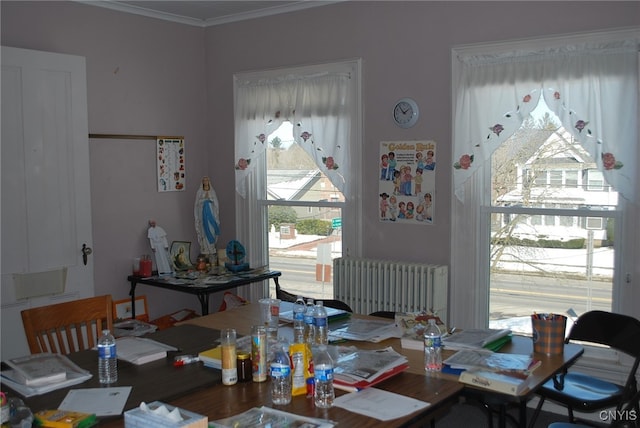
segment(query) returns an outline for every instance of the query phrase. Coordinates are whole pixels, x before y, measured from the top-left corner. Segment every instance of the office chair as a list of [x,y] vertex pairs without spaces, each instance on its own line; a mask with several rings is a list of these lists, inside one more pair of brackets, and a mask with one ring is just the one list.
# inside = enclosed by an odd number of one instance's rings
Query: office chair
[[369,316],[373,316],[378,317],[390,319],[395,319],[395,311],[377,311],[370,313]]
[[96,345],[103,329],[110,329],[113,333],[112,308],[112,299],[110,295],[106,295],[22,310],[21,315],[31,354],[47,352],[64,354],[92,348]]
[[588,412],[593,412],[614,407],[617,412],[623,409],[634,410],[639,415],[638,394],[636,375],[640,361],[640,321],[630,316],[602,311],[589,311],[578,318],[571,329],[566,341],[579,341],[608,346],[612,349],[623,352],[633,357],[634,361],[625,383],[621,385],[576,372],[565,371],[556,375],[542,386],[536,393],[541,397],[528,426],[532,428],[546,398],[567,408],[570,423],[577,422],[573,411]]
[[321,301],[323,302],[323,306],[331,308],[343,310],[350,313],[354,313],[351,307],[346,303],[342,301],[333,299],[318,299],[315,301]]
[[[323,306],[347,311],[348,312],[353,313],[352,308],[346,303],[342,301],[333,299],[314,299],[314,301],[323,301]],[[276,289],[276,297],[282,301],[287,302],[295,302],[297,297],[297,296],[284,290],[277,286]],[[305,303],[308,299],[308,297],[303,297]]]

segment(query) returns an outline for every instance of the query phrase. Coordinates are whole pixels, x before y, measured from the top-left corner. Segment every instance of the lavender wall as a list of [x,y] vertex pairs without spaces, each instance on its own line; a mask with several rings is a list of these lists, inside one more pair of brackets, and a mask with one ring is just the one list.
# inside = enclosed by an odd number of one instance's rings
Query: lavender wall
[[[222,243],[234,238],[235,224],[233,177],[233,94],[232,77],[235,72],[362,58],[364,117],[364,167],[360,175],[364,183],[363,248],[367,257],[448,263],[450,248],[450,177],[451,153],[450,50],[455,45],[533,37],[640,25],[640,2],[589,1],[585,2],[372,2],[352,1],[291,13],[201,29],[70,2],[1,2],[2,45],[81,55],[87,57],[89,128],[91,133],[114,133],[184,135],[187,143],[187,188],[186,192],[156,193],[153,141],[90,140],[96,293],[110,293],[116,298],[126,298],[128,289],[124,278],[130,271],[130,257],[149,251],[145,223],[152,216],[168,231],[170,240],[195,240],[192,209],[196,183],[202,175],[210,175],[221,203]],[[435,224],[428,227],[381,224],[377,217],[377,161],[380,141],[432,139],[438,143],[438,159]],[[192,296],[146,289],[152,317],[184,307],[198,308]],[[420,104],[421,118],[415,127],[405,130],[393,126],[390,113],[394,101],[407,95]]]
[[[186,138],[187,191],[158,193],[155,186],[155,140],[89,140],[90,148],[95,294],[112,294],[115,299],[127,299],[129,288],[125,277],[131,273],[131,261],[134,256],[151,252],[147,237],[148,219],[153,218],[167,231],[169,240],[196,241],[193,225],[193,203],[198,182],[207,171],[206,146],[213,140],[206,134],[206,88],[203,29],[108,10],[103,8],[68,2],[1,2],[2,45],[72,54],[86,57],[89,128],[90,133],[158,135],[180,135]],[[147,295],[151,318],[186,307],[201,310],[194,296],[140,286],[137,293]]]
[[[640,24],[640,4],[636,2],[453,2],[412,1],[374,2],[352,1],[303,11],[208,28],[206,33],[207,69],[211,115],[224,123],[232,122],[232,74],[239,71],[266,69],[334,61],[357,57],[362,58],[364,118],[364,162],[360,176],[363,181],[363,248],[365,257],[449,264],[450,209],[451,121],[451,48],[457,45],[527,38],[635,25]],[[438,144],[436,180],[436,206],[433,226],[401,225],[378,221],[378,168],[380,140],[435,140]],[[407,95],[418,101],[421,118],[411,129],[400,129],[393,124],[390,111],[396,100]],[[223,127],[215,131],[221,141],[233,141],[232,127]],[[230,147],[220,157],[234,156]]]

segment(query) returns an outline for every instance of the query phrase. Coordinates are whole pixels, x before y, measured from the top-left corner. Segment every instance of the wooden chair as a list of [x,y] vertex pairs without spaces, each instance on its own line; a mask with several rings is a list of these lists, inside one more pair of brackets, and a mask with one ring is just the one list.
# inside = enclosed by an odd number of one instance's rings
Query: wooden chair
[[110,329],[113,333],[112,300],[111,295],[105,295],[23,310],[21,314],[25,331],[31,354],[47,352],[64,354],[92,348],[97,345],[97,340],[103,329]]

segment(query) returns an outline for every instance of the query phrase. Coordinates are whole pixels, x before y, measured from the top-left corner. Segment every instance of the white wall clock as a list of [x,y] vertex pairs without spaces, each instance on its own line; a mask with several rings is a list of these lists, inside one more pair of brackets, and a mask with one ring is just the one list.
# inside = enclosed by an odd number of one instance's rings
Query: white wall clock
[[415,125],[419,117],[419,111],[417,103],[413,99],[409,98],[403,98],[397,101],[393,109],[393,119],[396,125],[403,128],[409,128]]

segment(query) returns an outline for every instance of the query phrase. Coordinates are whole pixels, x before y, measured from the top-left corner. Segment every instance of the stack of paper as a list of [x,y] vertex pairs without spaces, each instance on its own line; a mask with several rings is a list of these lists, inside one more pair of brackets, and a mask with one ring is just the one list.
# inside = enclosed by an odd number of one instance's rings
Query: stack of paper
[[92,377],[91,373],[80,368],[64,355],[48,353],[42,353],[11,359],[6,362],[10,369],[2,371],[2,383],[26,397],[43,394],[58,389],[81,383]]
[[518,395],[528,387],[530,377],[522,378],[487,370],[465,370],[460,374],[459,381],[463,383],[477,387],[511,395]]
[[367,341],[377,343],[392,337],[399,337],[399,333],[393,321],[387,320],[377,320],[353,318],[339,326],[331,326],[329,337],[330,341],[342,340]]
[[532,356],[523,354],[499,353],[484,349],[466,349],[458,351],[443,362],[453,369],[470,370],[485,370],[503,373],[516,377],[525,378],[542,363],[540,360],[536,360]]
[[541,361],[534,359],[531,355],[519,354],[497,353],[483,349],[465,349],[459,351],[444,361],[445,366],[455,369],[462,370],[459,378],[460,382],[482,388],[513,395],[520,394],[528,385],[531,373],[541,365]]
[[408,367],[408,361],[405,356],[398,353],[391,347],[375,350],[365,350],[352,347],[329,346],[328,349],[334,361],[334,387],[348,391],[357,391],[377,384],[407,369]]
[[477,349],[485,347],[490,344],[508,336],[512,333],[510,329],[466,329],[447,336],[443,338],[443,343],[445,348],[453,350],[468,349]]
[[167,351],[176,351],[177,348],[147,338],[135,337],[124,337],[116,339],[116,350],[118,359],[130,362],[134,364],[139,365],[167,357]]

